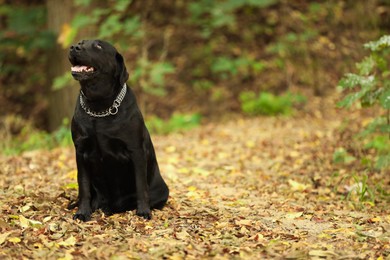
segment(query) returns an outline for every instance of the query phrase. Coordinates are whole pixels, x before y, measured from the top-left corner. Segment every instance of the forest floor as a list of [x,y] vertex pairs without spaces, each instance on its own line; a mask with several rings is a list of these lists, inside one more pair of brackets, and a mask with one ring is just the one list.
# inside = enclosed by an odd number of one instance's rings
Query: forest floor
[[99,211],[93,214],[92,221],[85,223],[71,219],[74,212],[66,209],[69,200],[75,200],[77,195],[75,162],[73,148],[60,148],[50,151],[35,151],[12,157],[1,157],[0,162],[0,231],[0,259],[199,259],[212,257],[219,259],[387,259],[390,255],[390,209],[387,198],[375,197],[366,203],[356,190],[367,183],[362,175],[368,174],[367,184],[388,192],[390,184],[388,172],[365,171],[356,160],[339,166],[333,162],[334,151],[341,146],[349,151],[358,153],[351,142],[354,131],[358,130],[364,122],[360,111],[336,111],[334,98],[311,100],[305,109],[291,117],[267,117],[245,118],[234,116],[226,122],[210,123],[189,131],[162,136],[152,136],[163,177],[170,188],[170,197],[167,206],[161,211],[153,211],[153,220],[147,221],[136,216],[134,211],[108,216]]

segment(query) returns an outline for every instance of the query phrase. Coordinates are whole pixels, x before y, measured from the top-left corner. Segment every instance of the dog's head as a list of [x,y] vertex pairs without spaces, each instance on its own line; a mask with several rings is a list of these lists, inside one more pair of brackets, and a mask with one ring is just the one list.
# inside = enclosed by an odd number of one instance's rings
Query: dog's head
[[121,88],[128,79],[129,75],[126,69],[123,58],[112,45],[107,42],[99,40],[83,40],[78,43],[70,47],[69,56],[69,60],[72,65],[71,69],[72,75],[75,79],[79,81],[83,91],[86,96],[91,99],[100,99],[112,96],[117,90]]

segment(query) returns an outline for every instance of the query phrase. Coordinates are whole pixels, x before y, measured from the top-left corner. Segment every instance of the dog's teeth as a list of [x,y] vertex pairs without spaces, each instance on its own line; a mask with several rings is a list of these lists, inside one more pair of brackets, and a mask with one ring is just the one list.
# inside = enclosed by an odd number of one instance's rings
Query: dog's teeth
[[71,69],[72,72],[90,72],[94,71],[94,68],[92,67],[85,66],[75,65],[77,66],[72,66]]

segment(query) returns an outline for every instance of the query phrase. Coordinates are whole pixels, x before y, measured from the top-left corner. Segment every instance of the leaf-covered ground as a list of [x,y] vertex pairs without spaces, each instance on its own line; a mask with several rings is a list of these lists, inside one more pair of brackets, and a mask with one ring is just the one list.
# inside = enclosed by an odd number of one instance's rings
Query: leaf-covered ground
[[[289,118],[234,118],[224,123],[208,124],[184,133],[165,136],[153,136],[161,171],[171,191],[168,205],[162,211],[154,211],[152,221],[146,221],[136,216],[134,212],[106,216],[101,212],[94,213],[92,221],[85,223],[72,220],[74,212],[66,209],[67,204],[77,196],[73,148],[31,152],[15,157],[0,159],[0,231],[0,259],[11,259],[195,259],[213,257],[220,259],[298,258],[325,259],[388,259],[390,255],[390,211],[387,199],[377,196],[369,203],[359,202],[358,194],[352,191],[364,183],[359,180],[363,173],[369,176],[367,183],[388,192],[390,184],[388,172],[364,171],[356,161],[341,165],[334,165],[332,157],[336,148],[345,147],[352,152],[356,151],[351,142],[351,129],[361,126],[351,123],[360,120],[360,114],[333,110],[334,102],[330,100],[313,100],[304,111]],[[349,199],[343,199],[352,190]]]

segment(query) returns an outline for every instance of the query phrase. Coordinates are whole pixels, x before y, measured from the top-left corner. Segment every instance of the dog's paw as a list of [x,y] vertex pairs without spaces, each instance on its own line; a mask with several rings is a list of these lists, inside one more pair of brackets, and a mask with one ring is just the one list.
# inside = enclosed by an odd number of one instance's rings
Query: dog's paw
[[142,209],[144,210],[137,209],[137,210],[136,214],[141,217],[142,217],[147,220],[150,220],[152,217],[151,211],[148,207],[147,209]]
[[84,222],[86,222],[90,220],[91,220],[91,214],[89,213],[85,213],[77,212],[73,217],[74,220],[77,220],[78,219]]

